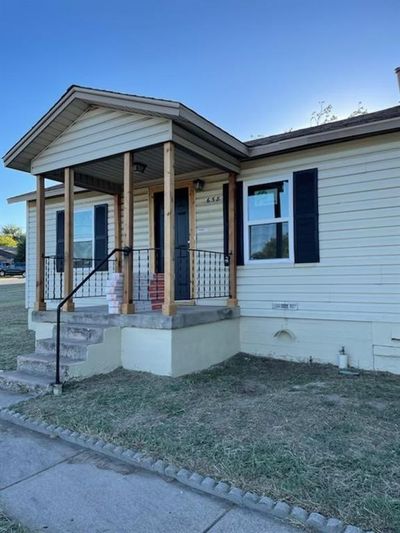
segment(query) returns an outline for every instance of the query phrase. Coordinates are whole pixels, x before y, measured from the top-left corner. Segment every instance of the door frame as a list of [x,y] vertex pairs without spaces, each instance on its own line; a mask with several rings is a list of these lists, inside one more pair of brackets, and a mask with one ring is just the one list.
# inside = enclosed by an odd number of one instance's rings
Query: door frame
[[[188,190],[189,227],[189,248],[196,249],[196,203],[195,190],[193,181],[180,181],[175,184],[175,190],[187,188]],[[148,190],[149,198],[149,240],[151,249],[155,249],[155,222],[154,224],[155,206],[154,197],[155,193],[164,191],[164,186],[160,184],[161,185],[149,186]],[[191,294],[195,294],[196,282],[195,264],[193,264],[193,257],[191,253],[189,266],[190,274],[190,288]],[[153,275],[156,269],[155,266],[155,255],[153,252],[150,256],[150,271]],[[179,304],[194,304],[194,299],[188,300],[179,300],[174,303]],[[192,279],[192,273],[194,273],[194,279]]]

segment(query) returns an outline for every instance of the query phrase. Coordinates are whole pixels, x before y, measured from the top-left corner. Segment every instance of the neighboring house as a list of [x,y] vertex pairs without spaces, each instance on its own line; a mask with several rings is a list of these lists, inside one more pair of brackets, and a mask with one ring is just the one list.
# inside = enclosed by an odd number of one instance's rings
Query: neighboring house
[[4,246],[0,247],[0,264],[5,264],[9,265],[14,263],[17,252],[16,248],[10,247],[2,247]]
[[[72,86],[39,122],[3,157],[6,166],[37,175],[38,192],[9,199],[27,202],[27,306],[31,311],[30,325],[39,339],[36,355],[19,359],[19,371],[54,370],[54,342],[42,340],[52,335],[55,319],[54,306],[115,247],[133,247],[136,251],[121,257],[117,254],[81,289],[74,301],[66,304],[62,370],[66,378],[107,371],[117,366],[175,376],[204,368],[241,351],[261,356],[335,364],[343,346],[353,367],[400,372],[400,106],[340,121],[243,143],[180,103]],[[113,271],[124,273],[124,296],[120,315],[108,315],[98,306],[105,303],[106,281]],[[73,364],[69,358],[69,337],[85,342],[84,355]],[[64,183],[44,192],[44,177]],[[86,333],[78,328],[87,323]],[[87,340],[98,334],[97,342]]]

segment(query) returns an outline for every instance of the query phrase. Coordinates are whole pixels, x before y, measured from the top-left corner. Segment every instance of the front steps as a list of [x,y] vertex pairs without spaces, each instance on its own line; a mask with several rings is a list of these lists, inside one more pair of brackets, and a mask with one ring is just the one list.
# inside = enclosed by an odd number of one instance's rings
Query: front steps
[[[104,342],[106,325],[79,324],[69,323],[61,323],[60,366],[61,381],[64,382],[72,378],[85,377],[103,370],[90,363],[90,359],[96,358],[96,353],[102,353],[101,346]],[[18,392],[31,392],[38,393],[51,391],[55,380],[56,362],[56,326],[54,325],[52,338],[40,339],[36,341],[36,348],[35,353],[17,356],[17,370],[0,372],[0,388]],[[88,352],[94,348],[94,352],[92,355]],[[113,368],[108,368],[104,371],[108,371]],[[114,368],[118,365],[114,364]]]

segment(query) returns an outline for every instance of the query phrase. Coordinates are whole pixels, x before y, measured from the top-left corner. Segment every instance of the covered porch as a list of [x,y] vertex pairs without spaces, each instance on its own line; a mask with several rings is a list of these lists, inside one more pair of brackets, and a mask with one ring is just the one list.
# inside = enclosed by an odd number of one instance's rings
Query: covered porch
[[[6,156],[6,164],[35,174],[37,184],[34,204],[34,256],[34,301],[30,316],[30,327],[36,333],[36,349],[34,354],[19,357],[16,375],[3,375],[3,382],[20,383],[32,376],[60,385],[64,381],[110,371],[118,367],[174,376],[197,371],[224,360],[239,351],[239,337],[236,283],[237,229],[237,176],[247,147],[181,104],[73,87]],[[76,236],[75,215],[81,208],[81,199],[89,190],[98,193],[108,203],[95,206],[102,215],[92,221],[97,228],[91,253],[77,254]],[[45,185],[46,178],[63,183],[62,198],[49,214]],[[105,308],[110,282],[116,276],[121,284],[121,304],[117,311]],[[203,193],[218,176],[218,192],[207,195]],[[198,227],[199,216],[204,222],[202,228]],[[208,230],[208,221],[214,225]]]
[[[214,299],[229,306],[237,306],[236,285],[236,181],[239,168],[239,153],[233,138],[223,140],[212,133],[188,123],[184,129],[178,120],[161,118],[148,110],[137,113],[144,102],[132,101],[135,109],[127,113],[89,104],[86,110],[57,138],[43,149],[31,162],[31,169],[36,175],[36,281],[35,310],[42,311],[67,297],[63,312],[71,312],[86,299],[106,297],[107,283],[113,273],[120,273],[123,280],[123,301],[119,312],[127,314],[160,309],[165,317],[175,315],[178,303],[199,304]],[[74,233],[75,187],[113,196],[113,238],[91,254],[77,257]],[[196,195],[207,183],[208,178],[217,174],[224,175],[229,189],[223,231],[227,233],[224,245],[214,243],[205,241],[198,245],[196,222]],[[45,184],[46,178],[64,183],[62,238],[58,240],[55,252],[46,254],[46,229]],[[148,189],[148,238],[145,246],[135,238],[135,203],[137,190]],[[75,294],[71,294],[87,275],[96,269],[96,273]],[[206,199],[211,203],[217,202],[222,217],[223,202],[220,196]],[[110,257],[101,269],[96,268],[108,253]],[[130,150],[119,151],[122,146],[132,146]],[[66,165],[59,169],[61,161]],[[77,96],[74,103],[82,100]]]

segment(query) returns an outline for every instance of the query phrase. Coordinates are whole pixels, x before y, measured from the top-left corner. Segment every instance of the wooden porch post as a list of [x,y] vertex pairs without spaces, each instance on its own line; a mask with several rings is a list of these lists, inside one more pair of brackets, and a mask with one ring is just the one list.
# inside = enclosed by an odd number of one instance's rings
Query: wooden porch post
[[165,282],[164,303],[162,307],[163,314],[170,317],[176,313],[175,294],[175,179],[174,172],[175,158],[174,145],[171,141],[164,144],[164,274]]
[[[121,235],[121,194],[115,194],[114,197],[114,248],[121,248],[122,244]],[[122,272],[122,266],[121,253],[116,253],[116,263],[115,272],[120,273]]]
[[238,305],[237,294],[237,224],[236,201],[236,183],[237,173],[229,173],[229,198],[228,202],[229,208],[228,214],[229,234],[228,238],[229,240],[230,264],[229,270],[230,274],[230,296],[228,300],[228,306],[233,307]]
[[[74,249],[74,170],[71,168],[64,168],[64,211],[65,215],[64,228],[64,297],[68,295],[73,289],[73,271]],[[74,303],[72,298],[63,307],[63,311],[74,311]]]
[[45,253],[45,181],[43,177],[38,175],[36,178],[37,183],[36,198],[36,298],[34,307],[36,311],[41,311],[46,309],[44,289],[45,263],[44,255]]
[[[124,172],[123,179],[124,187],[123,191],[124,197],[124,203],[123,208],[124,212],[123,221],[124,228],[123,245],[125,247],[133,248],[134,215],[133,208],[133,188],[134,184],[133,167],[133,153],[127,151],[124,155]],[[135,312],[133,301],[133,252],[123,256],[123,295],[122,314],[131,314]]]

